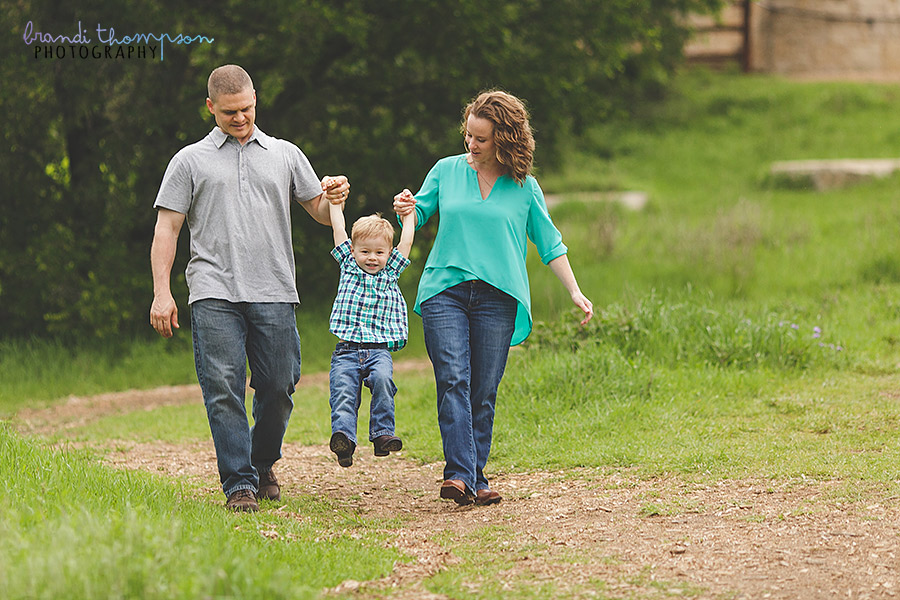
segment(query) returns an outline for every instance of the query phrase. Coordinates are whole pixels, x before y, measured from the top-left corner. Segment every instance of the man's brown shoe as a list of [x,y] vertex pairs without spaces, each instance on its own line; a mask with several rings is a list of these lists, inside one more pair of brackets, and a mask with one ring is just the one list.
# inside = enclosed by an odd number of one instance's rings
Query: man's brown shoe
[[387,456],[392,452],[397,452],[402,450],[402,441],[400,438],[393,435],[385,435],[377,437],[373,440],[374,450],[374,455],[380,457]]
[[256,512],[259,508],[256,498],[256,496],[252,490],[242,489],[231,494],[228,498],[226,504],[226,508],[234,512]]
[[445,480],[441,486],[440,491],[440,498],[452,500],[461,506],[471,505],[474,500],[473,496],[467,492],[465,484],[460,480]]
[[280,501],[281,497],[280,489],[280,485],[272,469],[265,471],[258,471],[259,477],[259,486],[257,496],[258,499],[266,499],[274,501]]
[[495,491],[485,489],[476,491],[475,504],[481,506],[495,504],[499,503],[502,499],[501,495]]

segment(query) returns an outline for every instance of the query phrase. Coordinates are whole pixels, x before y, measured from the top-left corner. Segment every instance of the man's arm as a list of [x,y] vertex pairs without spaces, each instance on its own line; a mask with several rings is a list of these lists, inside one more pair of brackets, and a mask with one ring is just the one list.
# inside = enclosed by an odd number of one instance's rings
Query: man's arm
[[343,212],[344,204],[333,204],[329,202],[328,205],[330,213],[330,220],[333,231],[334,243],[335,247],[338,246],[348,239],[349,239],[346,230],[345,218]]
[[171,270],[174,262],[179,234],[186,216],[171,210],[159,208],[150,255],[153,280],[154,297],[150,310],[150,323],[158,333],[164,337],[169,338],[173,336],[173,328],[178,329],[177,307],[171,292],[170,284]]
[[416,223],[416,214],[414,210],[401,217],[402,230],[400,239],[398,244],[397,249],[405,258],[409,258],[414,238]]
[[323,178],[321,183],[323,192],[310,200],[300,203],[307,212],[318,222],[325,225],[330,225],[330,210],[328,205],[332,203],[343,203],[346,199],[349,193],[350,185],[346,176],[340,175],[331,177],[327,176]]

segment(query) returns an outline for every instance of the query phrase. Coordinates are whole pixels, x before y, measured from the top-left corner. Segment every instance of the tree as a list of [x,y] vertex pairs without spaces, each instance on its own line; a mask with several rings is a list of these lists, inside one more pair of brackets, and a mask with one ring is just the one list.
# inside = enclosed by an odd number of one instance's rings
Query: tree
[[[482,88],[500,87],[528,100],[537,134],[539,163],[551,164],[556,149],[590,123],[627,108],[633,100],[658,91],[678,61],[687,32],[679,16],[689,11],[714,11],[720,0],[342,0],[274,0],[252,13],[244,2],[199,0],[194,3],[87,0],[74,7],[42,0],[14,0],[4,3],[0,23],[15,35],[2,38],[2,109],[7,116],[0,158],[5,167],[7,197],[0,220],[0,336],[44,335],[104,338],[149,330],[146,315],[151,297],[148,252],[155,215],[151,207],[167,161],[179,148],[202,137],[214,124],[204,116],[205,82],[209,71],[220,64],[239,63],[251,73],[258,93],[258,123],[266,132],[294,141],[306,152],[321,175],[347,173],[354,188],[348,215],[390,210],[390,197],[404,187],[416,188],[437,157],[463,151],[459,123],[462,106]],[[37,57],[21,37],[29,20],[36,30],[74,34],[78,21],[91,33],[98,23],[126,33],[143,32],[201,34],[215,39],[211,44],[166,46],[165,61]],[[331,238],[310,220],[298,217],[293,224],[301,296],[330,303],[335,275],[323,268]],[[180,275],[187,252],[182,248],[174,271]]]

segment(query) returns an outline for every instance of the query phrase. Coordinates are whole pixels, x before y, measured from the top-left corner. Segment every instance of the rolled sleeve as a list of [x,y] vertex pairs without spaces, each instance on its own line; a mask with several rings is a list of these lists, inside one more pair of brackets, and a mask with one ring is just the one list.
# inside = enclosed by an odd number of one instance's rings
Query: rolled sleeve
[[566,254],[567,254],[567,246],[561,242],[549,250],[540,254],[541,260],[545,265],[548,264],[555,259]]

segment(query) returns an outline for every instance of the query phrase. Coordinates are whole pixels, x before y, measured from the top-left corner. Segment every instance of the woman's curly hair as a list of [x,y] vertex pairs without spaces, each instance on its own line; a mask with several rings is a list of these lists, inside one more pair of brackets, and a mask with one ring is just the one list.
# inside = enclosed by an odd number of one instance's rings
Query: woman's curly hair
[[496,158],[506,169],[508,174],[521,186],[532,169],[535,144],[529,120],[529,115],[523,101],[508,93],[498,90],[489,90],[481,93],[465,107],[461,130],[465,134],[467,121],[470,115],[493,122],[494,142],[497,147]]

